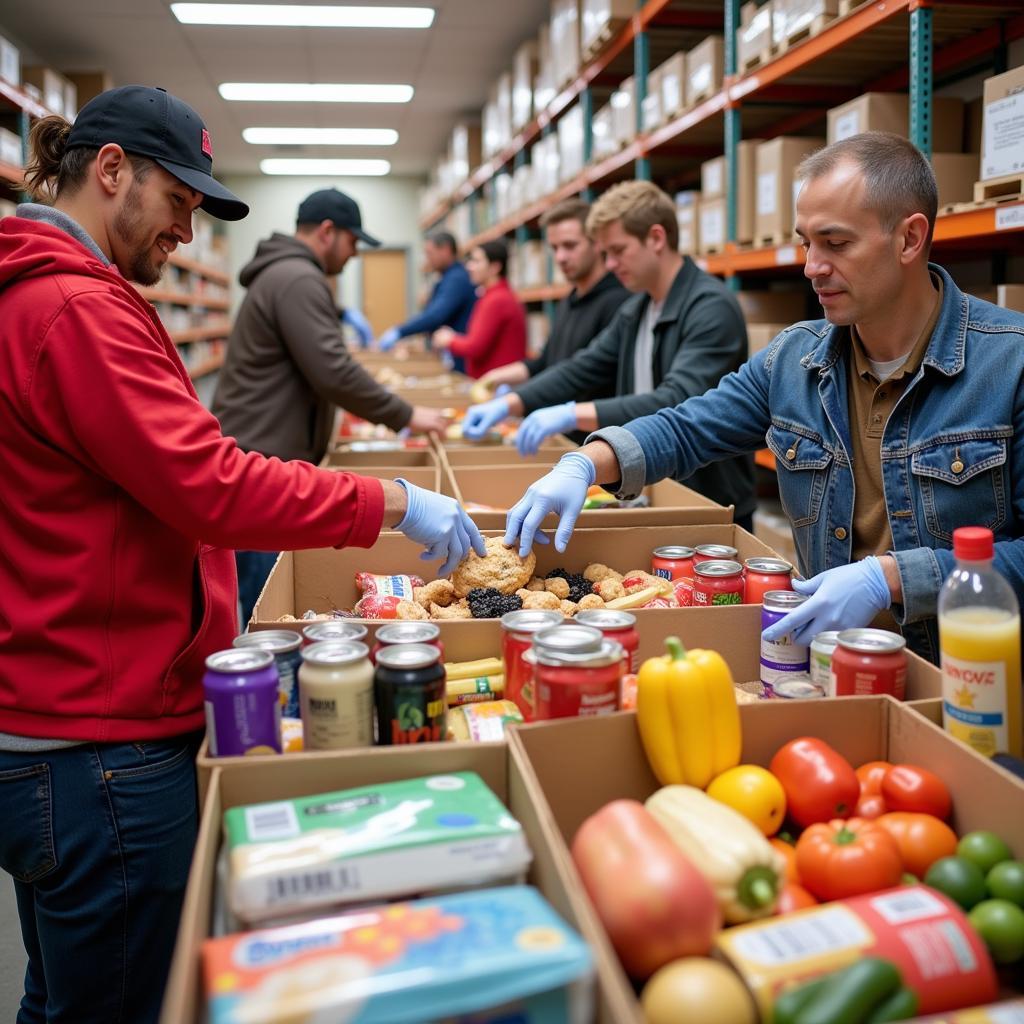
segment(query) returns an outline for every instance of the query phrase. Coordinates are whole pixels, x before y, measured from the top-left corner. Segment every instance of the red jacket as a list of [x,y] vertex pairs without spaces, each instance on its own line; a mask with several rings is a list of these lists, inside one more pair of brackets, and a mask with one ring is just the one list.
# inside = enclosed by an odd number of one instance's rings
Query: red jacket
[[526,320],[525,309],[512,292],[505,279],[500,279],[479,296],[470,316],[466,334],[455,336],[450,347],[451,354],[466,359],[466,373],[476,379],[493,369],[525,359],[526,355]]
[[380,482],[241,452],[198,401],[191,381],[155,312],[122,277],[59,228],[13,216],[0,221],[0,529],[0,731],[32,737],[124,742],[173,735],[203,726],[202,678],[205,656],[230,645],[236,630],[236,583],[231,549],[284,549],[373,544],[383,523],[383,493]]

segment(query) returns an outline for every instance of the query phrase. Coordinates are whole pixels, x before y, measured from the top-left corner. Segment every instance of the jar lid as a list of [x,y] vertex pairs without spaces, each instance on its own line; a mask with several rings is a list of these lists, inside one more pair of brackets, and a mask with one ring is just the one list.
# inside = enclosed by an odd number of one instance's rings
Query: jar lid
[[736,548],[728,545],[714,544],[702,544],[695,547],[695,553],[706,556],[712,559],[725,559],[734,560],[738,553]]
[[526,663],[557,667],[598,668],[622,662],[626,656],[624,647],[617,641],[602,636],[600,644],[592,649],[576,651],[567,651],[535,646],[522,654]]
[[793,571],[793,565],[783,559],[759,556],[746,559],[744,563],[745,568],[752,571],[775,575],[788,574]]
[[738,562],[725,559],[711,559],[694,565],[694,571],[697,575],[716,578],[736,576],[742,574],[743,568]]
[[438,639],[440,635],[440,628],[436,623],[410,621],[410,622],[388,624],[377,629],[375,637],[376,641],[384,645],[419,643],[428,644]]
[[564,616],[560,611],[545,609],[521,609],[504,614],[500,620],[502,628],[507,631],[519,633],[535,633],[560,625],[565,621]]
[[629,612],[611,609],[588,609],[578,613],[575,617],[576,622],[587,626],[591,626],[600,630],[624,630],[635,626],[637,617]]
[[657,547],[652,551],[653,556],[668,559],[687,559],[692,558],[695,552],[694,548],[686,546],[675,545]]
[[435,646],[424,644],[398,644],[384,647],[376,654],[377,665],[396,670],[410,670],[424,668],[437,664],[441,656],[440,651]]
[[812,646],[816,645],[820,648],[824,649],[833,650],[838,643],[839,631],[832,630],[821,632],[815,635],[812,640]]
[[882,654],[895,652],[906,647],[906,641],[904,637],[890,631],[866,627],[840,631],[838,637],[838,644],[844,647],[861,653],[872,654]]
[[302,631],[304,637],[308,642],[331,641],[351,641],[360,640],[367,635],[367,629],[364,625],[338,620],[318,622],[304,627]]
[[213,671],[226,674],[238,674],[266,669],[274,664],[274,657],[269,651],[252,649],[231,649],[212,653],[206,659],[205,663],[207,668]]
[[291,630],[267,630],[240,634],[233,641],[233,648],[251,648],[269,651],[276,654],[294,651],[302,645],[302,636]]
[[302,657],[304,661],[320,665],[336,666],[352,664],[368,659],[369,651],[365,644],[355,641],[320,641],[307,646],[302,652]]
[[788,612],[807,601],[807,596],[788,590],[775,590],[764,593],[762,604],[763,608],[770,611]]
[[567,623],[535,634],[533,641],[534,648],[548,652],[569,653],[585,653],[599,650],[603,637],[599,629],[586,625],[574,623]]

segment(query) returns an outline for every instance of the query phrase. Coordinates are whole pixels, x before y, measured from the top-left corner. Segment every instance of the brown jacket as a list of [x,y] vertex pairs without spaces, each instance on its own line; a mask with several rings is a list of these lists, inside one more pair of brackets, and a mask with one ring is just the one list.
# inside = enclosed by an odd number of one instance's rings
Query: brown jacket
[[212,409],[226,435],[234,437],[241,449],[287,460],[299,459],[318,463],[326,452],[337,406],[363,418],[398,431],[407,425],[413,412],[409,404],[376,382],[349,354],[343,338],[335,305],[322,266],[308,247],[293,237],[277,233],[259,244],[254,259],[240,272],[239,281],[247,290],[230,335],[225,364],[220,373]]

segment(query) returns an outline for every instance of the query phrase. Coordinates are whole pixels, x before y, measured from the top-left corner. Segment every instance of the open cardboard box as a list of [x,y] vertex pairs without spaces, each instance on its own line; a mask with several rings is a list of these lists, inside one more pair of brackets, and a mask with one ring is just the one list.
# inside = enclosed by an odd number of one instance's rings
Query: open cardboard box
[[[278,759],[217,768],[213,773],[203,811],[159,1024],[199,1024],[206,1019],[201,978],[201,943],[210,936],[224,810],[232,807],[430,775],[475,770],[521,823],[534,856],[528,878],[569,925],[581,931],[580,917],[586,909],[578,891],[564,889],[565,870],[557,865],[528,792],[509,788],[506,744],[433,744],[410,748],[397,748],[335,754],[314,760]],[[624,1007],[616,1006],[600,979],[611,972],[612,964],[597,964],[598,984],[597,998],[602,1021],[623,1020]]]
[[559,460],[566,449],[541,447],[535,455],[521,456],[514,445],[502,444],[480,444],[482,445],[446,446],[439,448],[439,457],[454,470],[466,466],[482,466],[486,467],[507,466],[511,467],[528,466],[539,466],[549,469]]
[[328,468],[344,468],[358,471],[359,467],[367,466],[378,467],[439,466],[440,462],[434,449],[428,446],[410,448],[397,446],[391,447],[345,444],[332,446],[318,466]]
[[[617,1007],[616,1024],[642,1024],[644,1018],[629,982],[585,893],[568,849],[581,822],[614,799],[627,798],[643,801],[658,788],[640,743],[635,713],[623,712],[612,715],[537,723],[511,730],[509,742],[509,787],[517,806],[532,802],[553,862],[562,874],[562,885],[583,907],[581,930],[605,971],[605,1004]],[[925,717],[888,697],[856,697],[814,701],[767,701],[741,706],[743,762],[767,766],[777,749],[793,738],[808,734],[826,741],[855,765],[875,759],[917,764],[938,773],[950,788],[954,805],[953,826],[959,834],[976,829],[995,829],[1017,852],[1024,850],[1024,782],[953,739]]]
[[363,466],[356,467],[332,465],[323,467],[335,472],[348,472],[384,480],[393,480],[400,477],[412,484],[432,492],[449,493],[442,490],[442,478],[440,466],[406,466],[402,467],[385,465]]
[[[710,499],[672,480],[664,480],[644,489],[650,507],[626,509],[612,508],[586,510],[580,513],[577,524],[579,528],[653,526],[676,526],[732,523],[734,508],[721,506]],[[452,468],[452,474],[457,498],[461,504],[474,503],[491,506],[493,510],[473,510],[469,514],[481,529],[504,529],[508,509],[519,501],[531,485],[549,472],[548,466],[512,466],[490,467],[480,465]],[[545,521],[545,527],[555,528],[558,518],[552,514]]]

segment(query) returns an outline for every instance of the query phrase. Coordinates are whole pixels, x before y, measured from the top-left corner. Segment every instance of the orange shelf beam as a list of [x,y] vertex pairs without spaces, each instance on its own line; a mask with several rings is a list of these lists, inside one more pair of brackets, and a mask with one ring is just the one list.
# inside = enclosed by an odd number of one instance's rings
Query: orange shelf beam
[[530,303],[548,301],[558,301],[568,295],[571,289],[570,285],[566,283],[518,289],[516,295],[522,303]]
[[51,114],[50,110],[29,97],[26,93],[3,78],[0,78],[0,99],[9,105],[21,110],[33,117],[40,118]]
[[776,466],[774,454],[769,449],[763,449],[756,452],[754,458],[757,465],[775,472]]
[[213,324],[169,333],[172,341],[176,344],[185,344],[199,341],[221,339],[227,338],[230,332],[231,326],[230,322],[224,321]]

